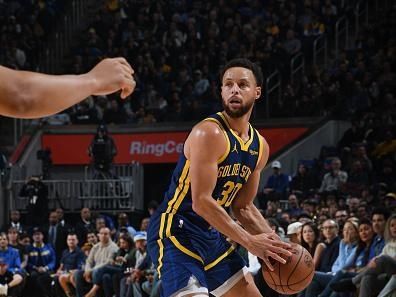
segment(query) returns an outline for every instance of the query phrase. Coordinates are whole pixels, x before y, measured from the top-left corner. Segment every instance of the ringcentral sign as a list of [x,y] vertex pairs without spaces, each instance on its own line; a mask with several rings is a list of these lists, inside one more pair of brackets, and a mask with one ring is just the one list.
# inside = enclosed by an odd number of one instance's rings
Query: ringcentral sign
[[[123,134],[111,134],[117,147],[118,154],[115,158],[115,163],[122,164],[127,164],[135,161],[143,164],[152,163],[172,163],[176,162],[179,156],[183,151],[183,144],[188,135],[189,131],[181,132],[155,132]],[[94,134],[55,134],[44,134],[42,137],[42,148],[49,148],[52,153],[53,164],[58,165],[82,165],[90,163],[90,158],[88,157],[87,150],[93,138]],[[270,154],[274,154],[281,149],[301,136],[308,129],[305,127],[291,127],[285,128],[271,128],[259,129],[260,133],[265,137],[270,146]]]
[[183,150],[183,143],[178,143],[174,141],[168,141],[165,143],[148,143],[144,141],[133,141],[130,146],[130,154],[133,155],[137,154],[139,155],[148,154],[153,155],[157,157],[163,156],[165,154],[172,154],[176,152],[176,153],[180,154]]

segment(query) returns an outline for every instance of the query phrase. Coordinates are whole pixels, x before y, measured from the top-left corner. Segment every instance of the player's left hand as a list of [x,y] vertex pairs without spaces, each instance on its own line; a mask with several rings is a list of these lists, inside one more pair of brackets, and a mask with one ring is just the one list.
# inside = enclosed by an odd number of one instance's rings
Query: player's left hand
[[248,249],[251,253],[255,255],[259,258],[263,260],[267,267],[272,271],[274,270],[273,266],[268,258],[271,258],[284,264],[287,262],[282,256],[288,257],[292,255],[290,251],[291,247],[289,243],[283,242],[278,235],[274,232],[269,233],[265,233],[254,235],[252,240],[250,242]]

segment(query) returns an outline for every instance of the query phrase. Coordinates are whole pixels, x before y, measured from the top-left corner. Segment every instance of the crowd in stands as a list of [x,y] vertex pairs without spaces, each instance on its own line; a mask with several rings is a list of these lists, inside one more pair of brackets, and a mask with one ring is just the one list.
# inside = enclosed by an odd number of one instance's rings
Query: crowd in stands
[[[149,222],[149,217],[143,218],[139,227],[135,228],[129,224],[129,218],[127,214],[121,212],[116,215],[116,220],[111,216],[93,212],[88,208],[81,209],[79,220],[70,221],[65,217],[63,209],[59,208],[49,212],[47,222],[40,226],[27,226],[18,210],[11,211],[9,224],[4,225],[0,236],[0,296],[30,296],[34,297],[65,296],[87,296],[119,296],[123,297],[154,296],[159,296],[159,284],[156,271],[152,265],[151,260],[146,255],[146,232]],[[153,213],[157,203],[152,203],[149,209],[149,213]]]
[[[108,124],[143,123],[193,121],[199,120],[221,108],[221,101],[219,97],[219,71],[226,61],[236,57],[245,57],[258,62],[267,76],[277,69],[281,72],[284,81],[288,81],[291,57],[302,51],[308,60],[312,58],[312,44],[314,39],[325,32],[331,34],[337,17],[345,13],[340,1],[331,0],[321,1],[154,1],[111,0],[97,13],[92,23],[81,36],[79,46],[75,48],[69,64],[69,72],[82,73],[88,70],[100,59],[107,56],[124,56],[134,67],[137,87],[130,100],[122,101],[116,95],[110,96],[89,97],[86,101],[74,107],[64,114],[47,120],[51,124],[95,124],[102,121]],[[300,87],[300,80],[292,87],[283,106],[288,106],[291,100],[295,108],[286,108],[298,116],[309,116],[323,114],[324,106],[310,104],[330,90],[323,91],[316,81],[311,87],[307,76],[303,79],[304,85]],[[273,116],[282,116],[282,106],[274,106]]]
[[29,70],[36,70],[39,64],[39,56],[48,37],[56,22],[58,17],[64,13],[66,1],[62,0],[39,1],[39,0],[11,0],[7,1],[0,1],[0,64],[14,69]]

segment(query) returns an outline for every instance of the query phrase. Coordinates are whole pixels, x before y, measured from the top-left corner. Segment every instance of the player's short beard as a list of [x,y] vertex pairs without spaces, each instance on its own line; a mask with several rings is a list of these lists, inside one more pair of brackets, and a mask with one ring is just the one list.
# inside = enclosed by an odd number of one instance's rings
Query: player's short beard
[[254,101],[250,102],[252,103],[243,104],[242,102],[241,107],[242,108],[235,110],[231,110],[223,98],[222,100],[222,104],[226,114],[232,118],[239,118],[243,116],[249,112],[254,103]]

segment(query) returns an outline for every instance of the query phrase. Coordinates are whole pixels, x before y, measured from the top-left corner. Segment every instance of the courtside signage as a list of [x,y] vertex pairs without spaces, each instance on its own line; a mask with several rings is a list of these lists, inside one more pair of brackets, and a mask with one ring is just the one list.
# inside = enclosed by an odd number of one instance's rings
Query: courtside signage
[[[183,150],[183,144],[189,132],[162,132],[160,133],[113,134],[112,135],[118,150],[115,162],[121,164],[130,163],[134,161],[142,163],[173,163],[177,161],[178,157]],[[57,165],[79,165],[88,164],[90,160],[87,153],[88,148],[93,138],[93,134],[44,134],[42,137],[42,148],[49,148],[52,153],[53,163]],[[273,154],[278,151],[304,134],[308,129],[304,127],[294,127],[290,128],[273,128],[259,129],[260,133],[265,136],[270,145],[270,153]]]

